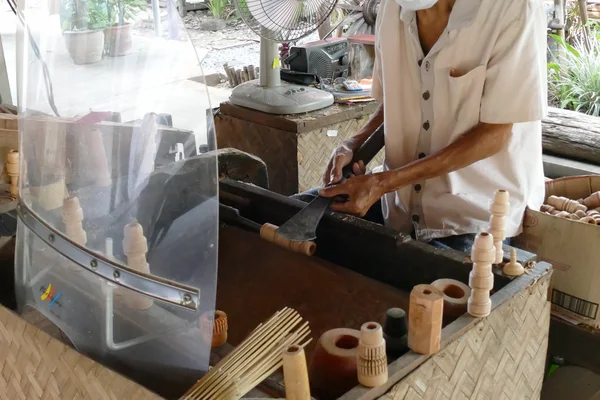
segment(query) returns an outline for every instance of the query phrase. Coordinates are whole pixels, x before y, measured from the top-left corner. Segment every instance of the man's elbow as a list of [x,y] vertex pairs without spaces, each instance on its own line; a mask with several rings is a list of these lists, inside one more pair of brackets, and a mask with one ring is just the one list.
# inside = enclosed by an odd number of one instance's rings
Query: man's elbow
[[512,136],[513,132],[513,124],[494,124],[480,123],[481,127],[486,134],[488,141],[491,155],[498,153],[506,147]]

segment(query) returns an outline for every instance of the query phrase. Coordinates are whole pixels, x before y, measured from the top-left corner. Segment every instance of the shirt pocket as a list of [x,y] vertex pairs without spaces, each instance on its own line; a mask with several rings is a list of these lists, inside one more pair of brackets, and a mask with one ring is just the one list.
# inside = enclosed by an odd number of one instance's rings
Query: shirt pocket
[[448,74],[449,117],[454,120],[455,124],[453,131],[453,136],[461,135],[480,122],[480,110],[486,74],[486,65],[480,65],[465,73],[458,72],[460,76],[455,76],[457,72],[449,71]]

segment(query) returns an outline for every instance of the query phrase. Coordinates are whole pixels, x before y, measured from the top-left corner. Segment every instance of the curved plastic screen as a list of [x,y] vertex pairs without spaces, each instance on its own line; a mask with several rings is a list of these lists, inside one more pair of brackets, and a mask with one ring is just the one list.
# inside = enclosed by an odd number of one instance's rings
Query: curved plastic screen
[[[20,191],[16,276],[19,308],[35,307],[63,331],[79,351],[137,380],[168,398],[185,392],[208,368],[211,334],[210,323],[215,306],[218,224],[217,167],[215,152],[198,153],[198,148],[215,147],[207,87],[187,79],[202,74],[196,49],[188,38],[173,3],[159,10],[168,17],[155,22],[151,6],[144,1],[122,1],[64,0],[58,14],[43,8],[25,8],[21,15],[28,29],[19,31]],[[119,25],[121,5],[136,4],[137,21]]]

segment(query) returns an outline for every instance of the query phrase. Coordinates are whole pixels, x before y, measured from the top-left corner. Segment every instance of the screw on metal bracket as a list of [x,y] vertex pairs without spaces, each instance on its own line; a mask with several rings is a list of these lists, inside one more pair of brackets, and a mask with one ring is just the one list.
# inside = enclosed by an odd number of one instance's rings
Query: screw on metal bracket
[[119,279],[120,275],[119,271],[114,271],[113,276],[115,280]]
[[192,299],[190,295],[188,294],[184,294],[183,299],[183,305],[188,305],[192,303]]
[[54,243],[55,239],[55,238],[54,234],[49,234],[48,239],[51,243]]
[[90,263],[90,265],[92,269],[92,270],[96,271],[98,266],[98,264],[97,260],[93,259],[92,259]]

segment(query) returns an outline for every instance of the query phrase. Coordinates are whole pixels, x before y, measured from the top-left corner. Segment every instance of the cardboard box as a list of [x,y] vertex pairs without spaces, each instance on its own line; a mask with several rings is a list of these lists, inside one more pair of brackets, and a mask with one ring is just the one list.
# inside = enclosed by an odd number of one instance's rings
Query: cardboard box
[[[532,252],[538,255],[538,259],[551,263],[554,269],[550,294],[553,313],[575,324],[585,324],[600,330],[600,226],[583,223],[578,221],[560,218],[534,210],[527,210],[523,226],[523,233],[516,238],[516,246]],[[575,200],[586,197],[600,189],[600,176],[579,176],[558,179],[546,182],[546,198],[552,195],[568,197]]]

